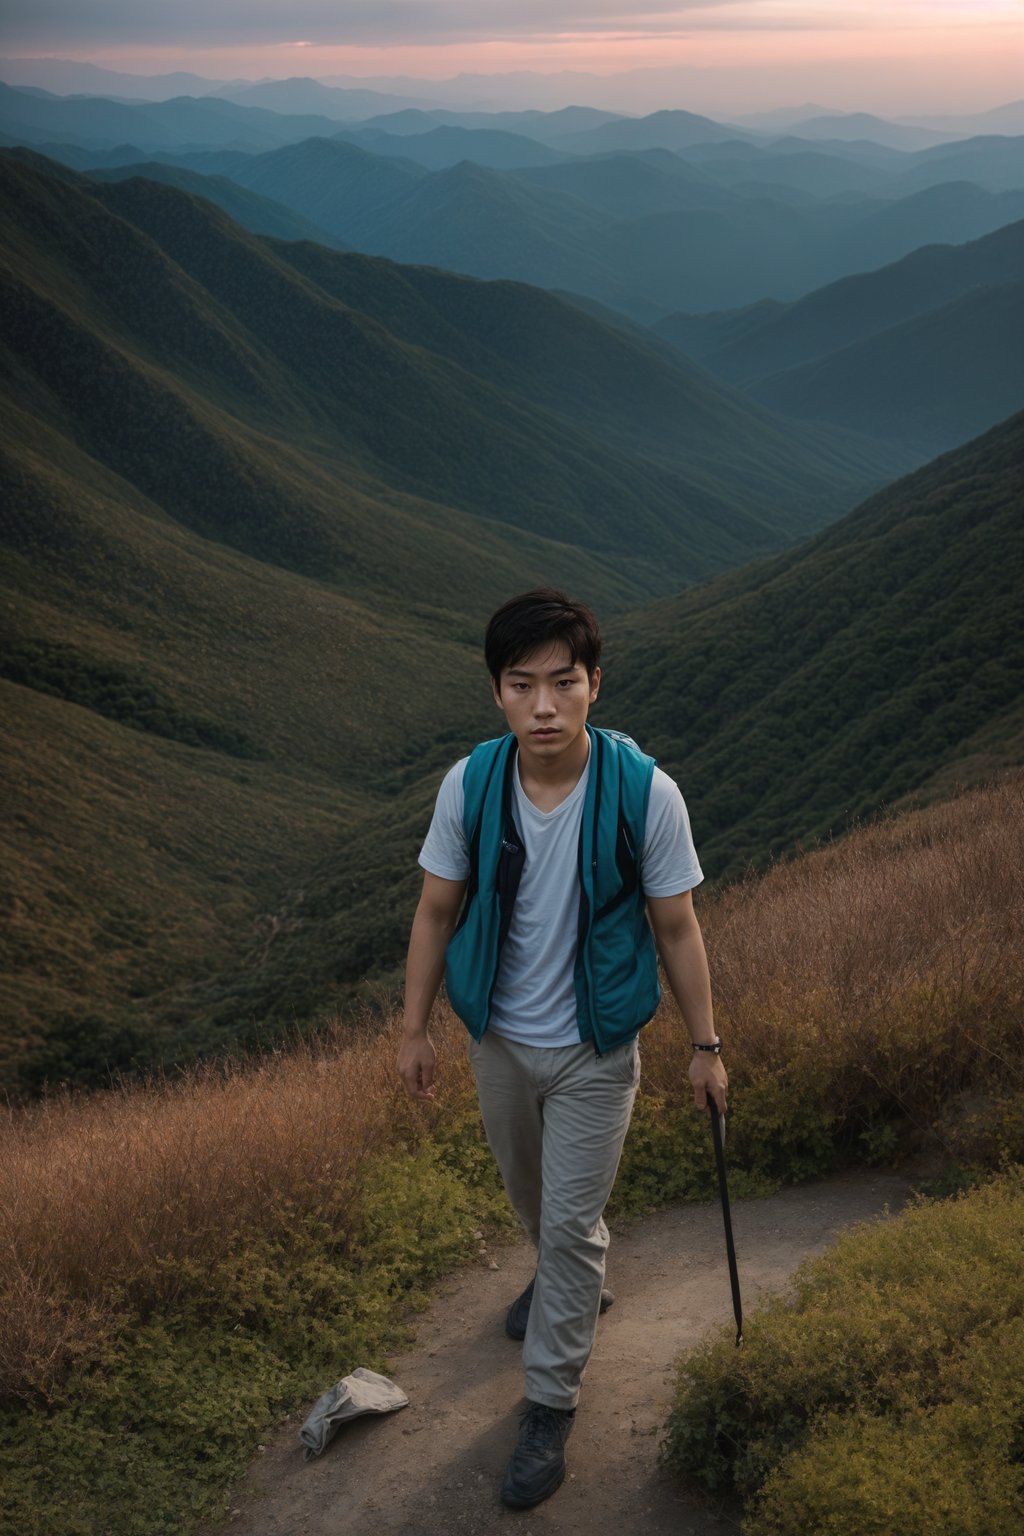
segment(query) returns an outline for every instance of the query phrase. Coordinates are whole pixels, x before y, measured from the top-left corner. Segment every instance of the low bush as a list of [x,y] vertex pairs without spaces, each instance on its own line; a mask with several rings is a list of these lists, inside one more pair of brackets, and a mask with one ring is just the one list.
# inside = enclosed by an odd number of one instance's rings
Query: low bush
[[[945,1404],[909,1412],[894,1421],[861,1412],[831,1424],[826,1422],[805,1449],[788,1458],[770,1478],[756,1513],[744,1523],[747,1536],[891,1536],[1017,1536],[1024,1520],[1024,1470],[1014,1457],[1012,1433],[1005,1421],[1007,1411],[1020,1412],[1019,1396],[1006,1391],[998,1405],[988,1402],[982,1415],[977,1404]],[[1007,1341],[1020,1354],[1024,1341],[1019,1335]]]
[[[810,1531],[847,1536],[890,1536],[891,1532],[999,1533],[1019,1530],[1024,1519],[1024,1375],[1024,1285],[1020,1260],[1024,1239],[1024,1170],[1018,1167],[948,1201],[921,1201],[900,1216],[850,1229],[827,1253],[799,1267],[789,1294],[766,1301],[747,1321],[741,1351],[727,1331],[682,1361],[664,1451],[669,1466],[713,1492],[732,1491],[754,1501],[750,1536],[804,1536]],[[945,1507],[960,1511],[945,1521]]]

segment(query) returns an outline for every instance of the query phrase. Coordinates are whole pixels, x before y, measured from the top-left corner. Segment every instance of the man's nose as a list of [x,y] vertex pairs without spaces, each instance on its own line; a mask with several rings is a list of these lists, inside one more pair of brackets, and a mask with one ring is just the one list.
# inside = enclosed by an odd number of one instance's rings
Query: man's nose
[[553,693],[539,688],[535,696],[534,711],[536,716],[545,716],[553,714],[555,710],[554,697]]

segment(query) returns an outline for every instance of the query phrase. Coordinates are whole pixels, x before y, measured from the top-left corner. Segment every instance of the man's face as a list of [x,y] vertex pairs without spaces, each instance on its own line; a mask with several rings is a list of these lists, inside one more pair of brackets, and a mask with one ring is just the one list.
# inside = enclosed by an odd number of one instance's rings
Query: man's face
[[568,644],[562,642],[534,652],[501,672],[500,690],[492,684],[496,702],[502,710],[524,756],[538,765],[555,760],[571,749],[583,733],[590,705],[597,699],[600,680],[600,667],[589,677],[583,664],[571,662]]

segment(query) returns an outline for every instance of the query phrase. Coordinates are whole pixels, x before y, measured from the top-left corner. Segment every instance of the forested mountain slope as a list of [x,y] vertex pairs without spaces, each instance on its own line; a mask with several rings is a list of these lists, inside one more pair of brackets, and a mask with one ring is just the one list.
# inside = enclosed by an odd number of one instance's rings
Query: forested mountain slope
[[896,263],[821,287],[792,304],[761,304],[727,314],[673,315],[655,324],[652,329],[722,377],[738,384],[747,384],[812,361],[948,304],[976,288],[1019,281],[1024,273],[1024,221],[1018,221],[964,245],[928,245],[914,251]]
[[[329,860],[340,915],[356,914],[360,943],[341,932],[309,973],[314,1003],[386,961],[376,945],[395,867],[383,832],[398,787],[412,787],[493,724],[477,648],[486,613],[508,593],[548,579],[587,593],[606,615],[783,543],[834,516],[885,469],[845,436],[796,433],[693,370],[545,295],[250,236],[211,205],[175,188],[137,179],[103,185],[14,156],[0,156],[5,323],[0,361],[5,407],[0,434],[4,460],[2,665],[6,815],[2,837],[5,943],[0,1068],[11,1083],[52,1073],[92,1080],[112,1065],[211,1048],[265,1026],[261,999],[285,925],[282,891],[295,900],[319,858]],[[189,988],[209,988],[194,1009]]]
[[1019,621],[1024,579],[1024,414],[889,487],[825,533],[787,553],[629,615],[612,625],[602,697],[609,722],[626,726],[677,777],[691,806],[698,846],[712,874],[731,876],[800,840],[838,831],[876,807],[1024,760],[1024,629]]
[[[351,567],[314,493],[297,500],[286,481],[324,455],[365,492],[373,482],[634,563],[640,586],[678,584],[827,521],[896,463],[847,437],[788,429],[685,364],[674,370],[660,354],[542,294],[421,274],[407,279],[393,265],[254,238],[199,200],[149,182],[58,184],[28,165],[5,161],[11,281],[7,343],[18,368],[31,374],[52,422],[76,419],[76,441],[187,522],[263,557],[297,559],[321,576]],[[121,426],[130,398],[164,433],[144,446]],[[239,454],[259,460],[251,472],[262,489],[244,512],[233,474]],[[217,498],[202,495],[202,466],[226,479]],[[174,439],[189,443],[191,475],[182,477]],[[386,589],[396,580],[390,561],[379,573]]]
[[765,405],[808,421],[825,422],[933,453],[953,447],[1024,407],[1024,281],[976,288],[940,308],[841,349],[828,356],[759,381],[749,392]]
[[[889,802],[941,794],[1024,758],[1024,651],[1017,611],[1024,574],[1023,416],[876,496],[835,528],[790,552],[627,615],[609,625],[604,684],[594,723],[629,729],[675,775],[686,794],[705,871],[717,880],[835,830]],[[420,877],[415,862],[441,769],[478,738],[454,729],[426,760],[408,757],[388,775],[389,803],[376,805],[266,901],[263,917],[233,956],[167,990],[157,1012],[163,1051],[215,1050],[219,1041],[266,1038],[362,991],[395,984]],[[73,1061],[66,1034],[58,1028],[38,1063]],[[475,730],[486,734],[501,723],[484,709]]]

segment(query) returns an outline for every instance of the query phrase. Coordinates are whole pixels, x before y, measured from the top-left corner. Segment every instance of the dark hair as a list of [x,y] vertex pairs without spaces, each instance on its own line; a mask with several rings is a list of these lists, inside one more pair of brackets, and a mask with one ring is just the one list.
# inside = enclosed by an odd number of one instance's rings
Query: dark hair
[[514,665],[546,644],[567,643],[572,664],[579,662],[591,678],[599,661],[602,642],[596,618],[588,607],[569,598],[564,592],[551,588],[542,588],[511,598],[495,612],[488,625],[485,638],[485,660],[495,684],[499,689],[502,670]]

